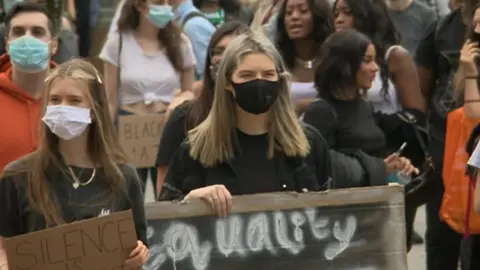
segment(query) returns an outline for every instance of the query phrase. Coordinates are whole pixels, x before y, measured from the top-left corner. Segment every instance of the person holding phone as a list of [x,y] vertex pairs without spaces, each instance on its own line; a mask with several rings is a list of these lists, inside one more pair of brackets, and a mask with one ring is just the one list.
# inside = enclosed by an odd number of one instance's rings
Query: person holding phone
[[479,72],[478,68],[480,52],[479,41],[480,43],[480,8],[477,8],[474,13],[472,21],[472,25],[469,30],[469,37],[465,42],[460,52],[460,63],[454,78],[454,96],[457,101],[464,104],[464,108],[466,116],[472,118],[480,118],[480,94],[478,85],[479,79]]
[[[321,60],[315,71],[315,85],[318,92],[318,97],[307,109],[303,117],[303,121],[315,127],[325,137],[330,148],[340,151],[348,151],[352,149],[359,149],[373,156],[384,158],[388,160],[395,159],[406,160],[397,153],[388,156],[385,134],[378,124],[371,104],[365,99],[364,90],[370,88],[379,68],[376,62],[376,51],[375,47],[368,37],[354,29],[333,33],[323,44],[319,58]],[[403,170],[406,174],[419,173],[414,166],[407,166]]]

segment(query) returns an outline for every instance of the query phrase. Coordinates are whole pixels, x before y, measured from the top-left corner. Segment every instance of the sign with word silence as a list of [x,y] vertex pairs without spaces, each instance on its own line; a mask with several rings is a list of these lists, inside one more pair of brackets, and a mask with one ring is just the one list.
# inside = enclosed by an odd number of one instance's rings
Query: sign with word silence
[[119,116],[119,142],[123,149],[129,156],[130,162],[138,168],[142,168],[155,167],[155,164],[161,135],[163,130],[164,120],[164,114],[153,114],[149,115],[135,115]]
[[403,187],[393,186],[338,190],[319,193],[276,193],[241,196],[233,198],[233,211],[227,218],[213,217],[211,208],[204,202],[193,201],[184,204],[168,202],[159,202],[146,205],[150,254],[147,269],[156,270],[218,270],[264,270],[304,270],[331,269],[354,270],[407,270]]
[[129,254],[137,246],[137,238],[131,210],[97,218],[89,219],[19,236],[5,239],[5,247],[7,254],[8,268],[4,268],[11,270],[102,270],[124,269],[123,265]]

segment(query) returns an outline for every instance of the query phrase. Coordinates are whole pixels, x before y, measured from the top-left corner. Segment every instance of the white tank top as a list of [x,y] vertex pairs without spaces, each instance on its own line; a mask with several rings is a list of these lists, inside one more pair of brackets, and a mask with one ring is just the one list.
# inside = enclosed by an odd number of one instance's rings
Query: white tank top
[[302,99],[307,99],[314,98],[317,96],[317,92],[314,85],[314,82],[292,82],[291,85],[291,99],[294,104],[298,101]]
[[[375,111],[379,111],[388,114],[392,114],[401,111],[402,107],[398,100],[397,92],[395,87],[390,79],[388,81],[388,100],[385,96],[382,90],[383,86],[383,83],[380,76],[380,71],[378,71],[374,80],[371,88],[367,92],[367,98],[372,104]],[[392,46],[386,51],[385,56],[386,61],[388,61],[388,58],[391,52],[395,47],[399,47],[399,45]]]

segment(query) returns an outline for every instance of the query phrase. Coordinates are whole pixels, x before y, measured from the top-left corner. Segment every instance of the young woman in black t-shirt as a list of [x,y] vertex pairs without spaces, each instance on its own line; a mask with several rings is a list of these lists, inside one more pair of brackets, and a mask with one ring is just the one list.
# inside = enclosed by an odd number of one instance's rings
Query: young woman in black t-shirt
[[186,102],[176,107],[165,124],[159,145],[156,163],[158,173],[157,178],[157,194],[160,194],[161,190],[167,171],[170,162],[182,142],[186,137],[188,131],[204,121],[210,110],[213,100],[216,73],[224,51],[229,44],[231,40],[240,34],[250,31],[248,25],[235,21],[224,23],[215,33],[211,39],[208,47],[205,70],[206,70],[203,81],[203,87],[198,98],[190,102]]
[[134,167],[126,163],[126,158],[117,142],[112,121],[109,116],[108,105],[103,84],[96,69],[88,62],[81,60],[72,60],[57,67],[47,79],[44,99],[47,106],[42,119],[40,142],[37,151],[6,166],[4,173],[0,179],[0,253],[2,237],[12,237],[64,224],[105,215],[115,212],[132,209],[138,241],[126,263],[126,269],[140,269],[148,257],[148,249],[146,245],[146,224],[142,189]]
[[221,217],[229,212],[231,205],[231,197],[235,195],[294,190],[299,192],[319,190],[323,184],[328,183],[331,176],[330,159],[328,148],[320,134],[310,128],[304,127],[299,123],[289,96],[289,81],[287,72],[280,55],[270,41],[261,34],[247,33],[235,38],[226,49],[217,74],[212,108],[206,119],[196,127],[188,132],[187,140],[182,145],[170,165],[160,199],[164,200],[201,198],[207,201]]
[[[370,88],[379,68],[376,62],[376,50],[369,38],[355,30],[346,30],[332,34],[327,40],[322,47],[318,65],[315,72],[315,85],[317,89],[319,98],[310,105],[303,116],[303,121],[315,127],[327,140],[329,147],[341,151],[348,151],[354,149],[360,149],[370,155],[382,158],[387,157],[386,139],[384,133],[377,123],[372,106],[364,96],[364,91]],[[405,173],[409,174],[417,170],[404,158],[399,157],[397,161],[405,164],[403,169]],[[390,156],[387,160],[394,158]]]

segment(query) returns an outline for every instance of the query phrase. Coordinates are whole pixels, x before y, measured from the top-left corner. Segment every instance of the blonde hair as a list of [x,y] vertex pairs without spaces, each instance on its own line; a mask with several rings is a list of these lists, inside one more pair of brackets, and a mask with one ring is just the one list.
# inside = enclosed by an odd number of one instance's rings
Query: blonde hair
[[273,158],[275,150],[283,152],[287,156],[306,156],[311,149],[303,129],[297,119],[290,97],[290,84],[289,75],[281,56],[272,43],[262,34],[258,32],[251,32],[235,37],[225,51],[217,74],[214,98],[211,110],[205,121],[188,133],[188,140],[190,147],[190,155],[204,166],[209,167],[222,163],[234,157],[234,144],[236,125],[236,104],[230,92],[226,90],[234,72],[246,55],[254,53],[261,53],[270,57],[274,62],[277,69],[279,82],[279,96],[269,111],[268,128],[268,149],[266,154],[268,158]]
[[[89,128],[88,147],[87,152],[96,167],[103,167],[105,178],[112,191],[117,191],[124,194],[125,190],[125,179],[118,165],[128,162],[126,156],[118,144],[113,124],[109,114],[107,99],[102,81],[98,72],[92,64],[84,60],[76,59],[62,64],[52,71],[45,81],[44,111],[48,103],[50,90],[57,81],[63,79],[70,79],[85,84],[88,88],[88,94],[92,102],[91,114],[93,120]],[[59,208],[55,203],[47,184],[45,173],[52,166],[68,175],[58,155],[58,137],[51,132],[46,125],[42,123],[40,133],[40,140],[38,149],[29,159],[9,172],[5,172],[5,177],[21,173],[26,173],[28,179],[27,190],[27,195],[30,207],[42,214],[46,221],[48,227],[65,223]],[[120,193],[112,192],[112,196]]]

